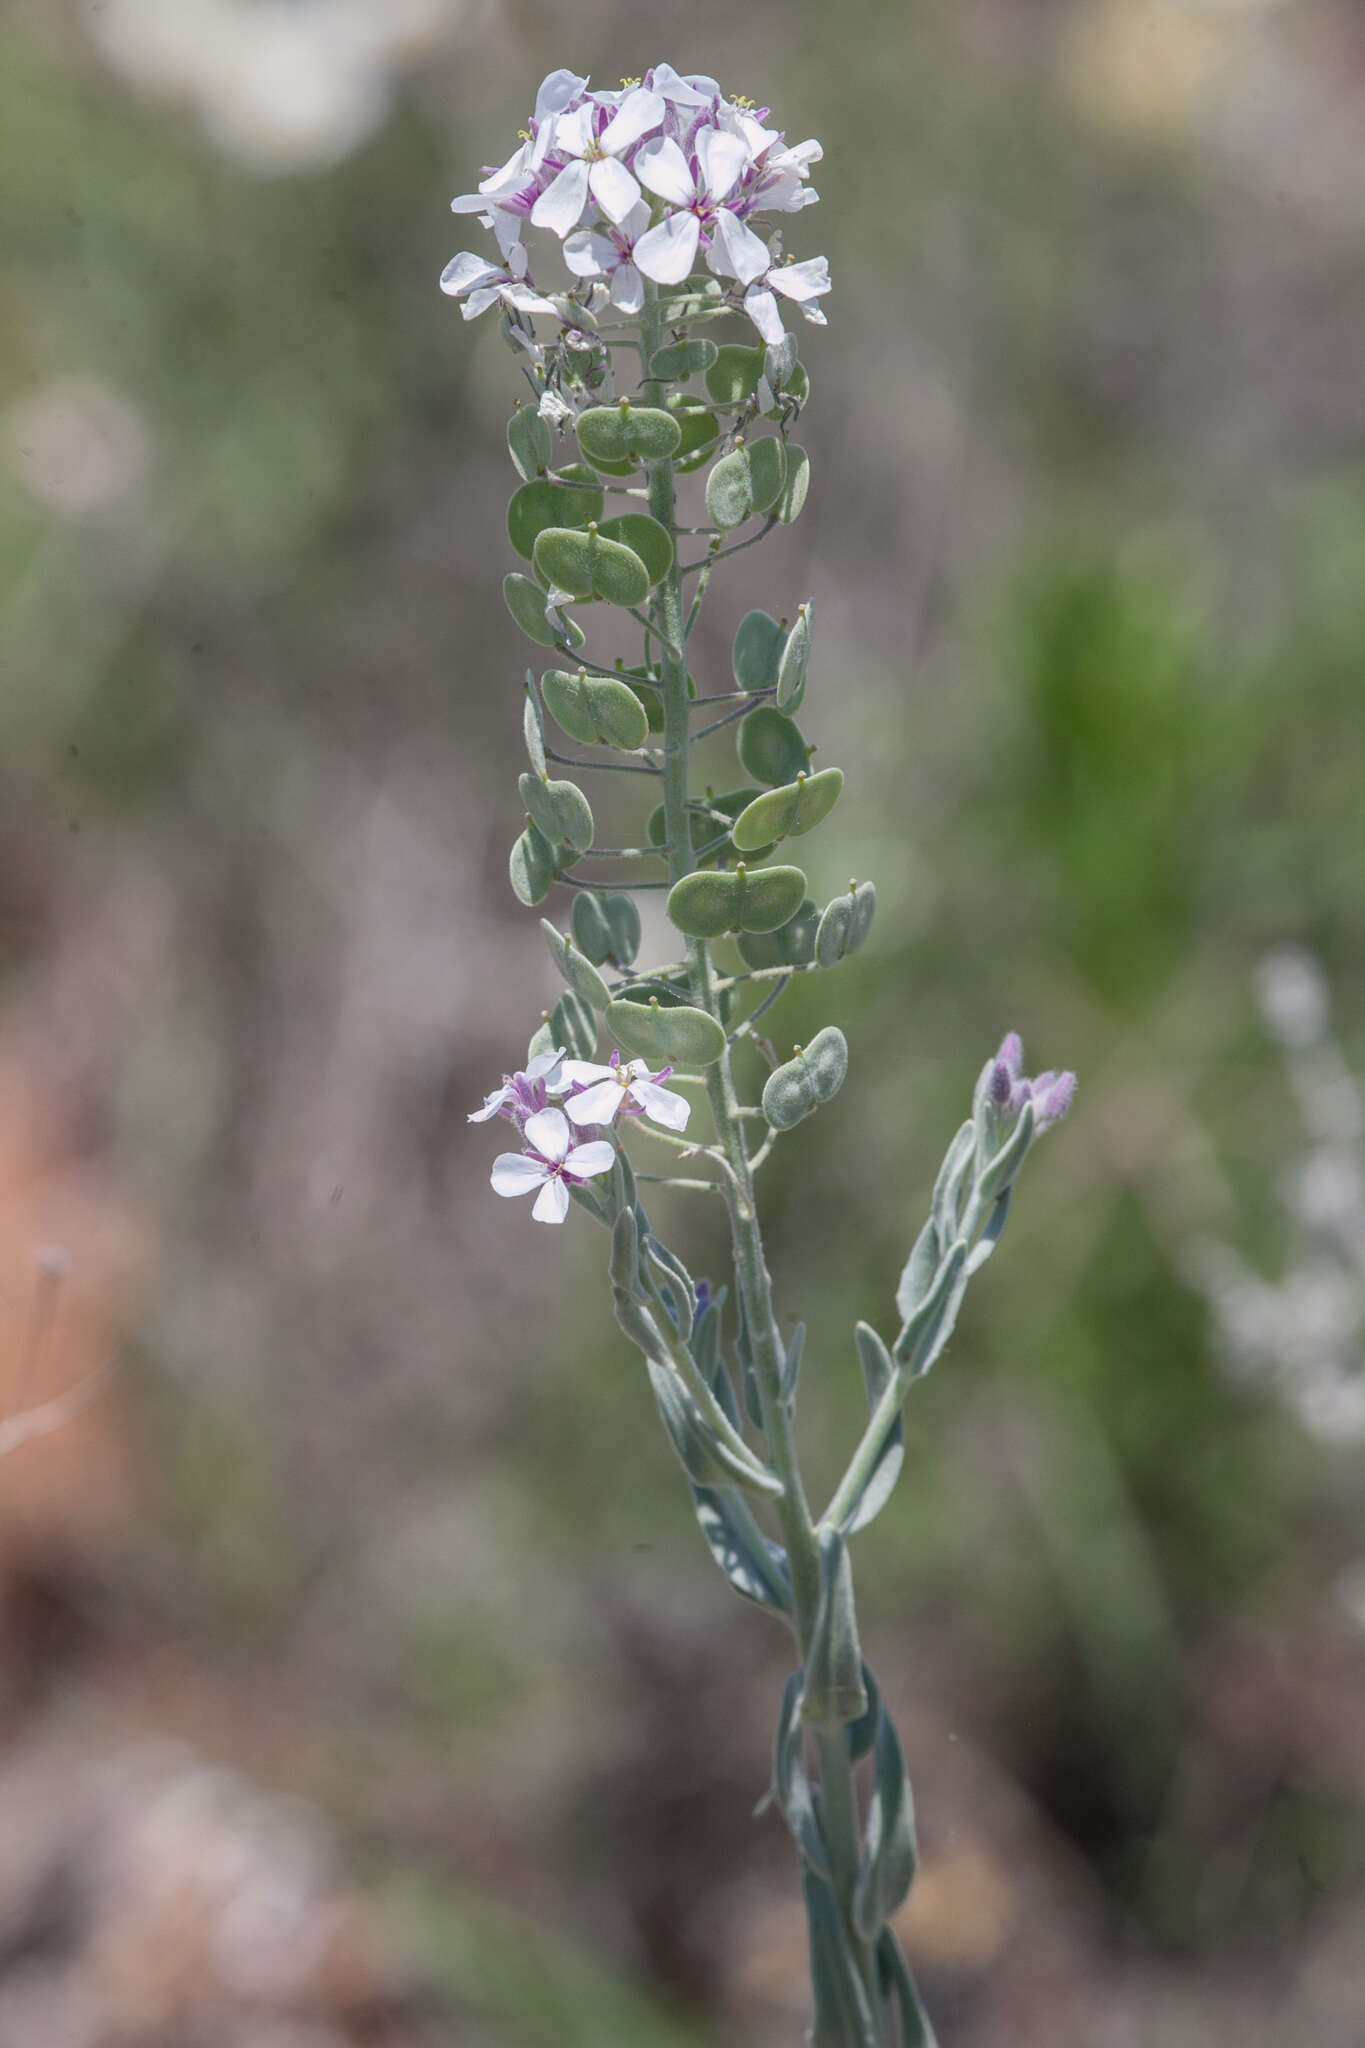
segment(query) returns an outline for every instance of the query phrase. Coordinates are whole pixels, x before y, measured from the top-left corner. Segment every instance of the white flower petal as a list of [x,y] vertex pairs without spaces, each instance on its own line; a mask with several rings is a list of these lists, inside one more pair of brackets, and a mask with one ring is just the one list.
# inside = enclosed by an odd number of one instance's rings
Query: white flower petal
[[567,1216],[570,1198],[562,1178],[556,1175],[547,1179],[533,1206],[532,1215],[535,1220],[549,1224],[562,1224]]
[[563,237],[579,223],[588,194],[588,165],[576,158],[561,170],[550,185],[537,199],[531,213],[532,224],[538,227],[549,228]]
[[496,208],[488,218],[496,238],[505,263],[513,276],[519,278],[524,276],[529,259],[520,239],[523,217]]
[[538,123],[567,109],[579,93],[588,83],[587,77],[574,74],[568,69],[561,68],[546,76],[538,91],[535,104],[535,118]]
[[765,342],[774,346],[782,340],[785,330],[772,293],[767,290],[751,289],[745,296],[744,309]]
[[618,225],[621,236],[627,245],[633,247],[634,242],[649,228],[651,217],[651,206],[642,196],[639,201]]
[[607,155],[619,155],[660,125],[665,115],[665,102],[656,92],[637,87],[624,97],[600,138],[600,146]]
[[720,208],[716,216],[716,239],[708,259],[712,270],[720,275],[733,276],[746,286],[752,283],[768,269],[771,261],[768,245],[727,208]]
[[580,1093],[566,1097],[564,1106],[569,1118],[575,1125],[605,1125],[611,1123],[621,1106],[624,1092],[613,1077],[589,1087]]
[[629,316],[639,312],[644,302],[644,285],[640,272],[632,262],[623,262],[618,265],[613,276],[610,295],[612,303]]
[[607,276],[617,262],[618,254],[614,244],[604,236],[588,230],[578,230],[568,236],[563,245],[564,259],[569,269],[579,277]]
[[557,151],[573,157],[583,157],[594,137],[596,108],[590,104],[584,104],[570,112],[560,115],[554,123],[554,146]]
[[670,204],[687,205],[695,198],[696,187],[688,162],[678,144],[670,137],[654,137],[642,144],[633,161],[633,169],[636,177],[643,185]]
[[522,143],[506,163],[480,182],[479,190],[486,200],[505,198],[519,190],[525,184],[530,166],[531,149],[529,144]]
[[749,149],[744,139],[710,127],[704,127],[698,131],[694,145],[705,188],[718,201],[728,196],[751,161]]
[[634,254],[636,266],[647,277],[658,283],[677,284],[687,277],[692,267],[699,239],[700,227],[696,216],[690,212],[669,215],[636,243]]
[[460,303],[462,316],[466,321],[479,317],[483,312],[500,303],[502,295],[501,288],[497,286],[491,286],[474,291]]
[[509,1086],[504,1086],[486,1095],[483,1107],[478,1111],[467,1114],[467,1121],[480,1122],[488,1120],[494,1116],[506,1101],[510,1100],[512,1092]]
[[594,1140],[576,1147],[570,1152],[564,1163],[566,1171],[581,1178],[590,1178],[611,1171],[615,1163],[615,1148],[606,1140]]
[[680,1095],[648,1079],[632,1082],[630,1093],[633,1099],[641,1105],[652,1120],[674,1131],[683,1131],[690,1117],[692,1104]]
[[461,252],[448,263],[441,274],[440,285],[442,291],[454,296],[459,296],[494,279],[500,279],[504,273],[500,267],[488,263],[486,259],[472,252]]
[[794,300],[805,301],[818,297],[832,289],[827,259],[821,256],[801,262],[773,267],[765,281],[771,288]]
[[483,214],[488,212],[492,203],[486,194],[477,193],[460,195],[450,201],[451,211],[457,214]]
[[612,222],[619,226],[640,202],[641,196],[638,183],[627,168],[613,157],[605,157],[592,164],[589,175],[589,185],[593,196],[602,210]]
[[565,1048],[555,1048],[536,1055],[528,1061],[522,1077],[531,1082],[544,1081],[547,1089],[555,1089],[561,1085],[559,1070],[565,1059]]
[[589,1085],[603,1079],[614,1079],[616,1071],[611,1065],[566,1059],[564,1065],[564,1079],[567,1084]]
[[503,1197],[514,1197],[528,1193],[547,1179],[547,1169],[542,1162],[519,1153],[503,1153],[493,1161],[490,1178],[494,1191]]
[[719,96],[719,87],[716,81],[703,75],[680,76],[671,65],[662,64],[654,67],[650,75],[651,89],[675,105],[702,106]]
[[554,1162],[562,1162],[569,1148],[571,1136],[569,1124],[561,1109],[552,1107],[539,1112],[527,1121],[523,1134],[527,1144],[545,1159]]

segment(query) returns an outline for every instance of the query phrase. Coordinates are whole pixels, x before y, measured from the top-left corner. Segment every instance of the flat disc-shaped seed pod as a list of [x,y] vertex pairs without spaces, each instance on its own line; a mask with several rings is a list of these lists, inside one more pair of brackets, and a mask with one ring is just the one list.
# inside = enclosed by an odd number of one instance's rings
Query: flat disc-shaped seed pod
[[535,907],[548,895],[556,870],[555,849],[533,822],[528,824],[513,846],[509,859],[509,873],[514,893],[526,907]]
[[668,409],[679,425],[682,438],[674,460],[677,473],[690,473],[703,465],[719,438],[720,424],[716,415],[698,401],[675,395],[669,402]]
[[554,1046],[564,1048],[572,1058],[586,1061],[592,1059],[597,1049],[598,1033],[598,1019],[593,1007],[572,991],[565,991],[551,1012],[549,1023]]
[[677,382],[707,370],[717,361],[718,345],[706,338],[680,341],[665,345],[654,352],[650,360],[648,374],[652,378],[670,382]]
[[736,848],[745,853],[788,836],[797,836],[814,828],[829,814],[841,793],[844,778],[840,768],[828,768],[812,776],[801,772],[792,783],[762,793],[739,815],[731,835]]
[[623,970],[635,960],[641,941],[641,923],[638,910],[631,897],[621,892],[602,896],[584,889],[575,895],[571,916],[573,935],[580,952],[597,968],[610,961]]
[[755,396],[764,365],[764,349],[761,344],[753,346],[729,343],[719,347],[716,359],[706,372],[705,379],[708,395],[717,404],[740,404]]
[[[562,645],[562,635],[546,616],[547,594],[544,588],[532,578],[513,572],[505,577],[503,587],[505,601],[513,619],[530,638],[542,647],[553,648]],[[575,651],[582,647],[585,636],[576,621],[566,620],[570,647]]]
[[813,632],[813,601],[807,601],[799,607],[796,620],[787,636],[778,667],[776,705],[779,710],[790,711],[798,709],[804,696]]
[[866,939],[876,907],[876,887],[871,881],[852,885],[849,894],[834,899],[827,905],[821,917],[816,939],[815,957],[821,967],[830,968],[860,948]]
[[777,437],[765,437],[755,441],[740,443],[713,466],[706,483],[706,507],[711,521],[722,530],[732,530],[757,513],[769,511],[781,495],[785,480],[785,445]]
[[658,461],[673,455],[679,447],[681,435],[678,423],[662,408],[635,406],[626,398],[617,405],[594,407],[581,414],[577,422],[577,433],[580,446],[590,457],[613,462],[628,460]]
[[563,844],[577,854],[591,845],[594,830],[592,813],[588,801],[576,784],[567,780],[551,780],[523,772],[519,779],[519,790],[523,804],[533,823],[549,842]]
[[803,365],[797,362],[789,375],[780,386],[773,387],[779,394],[779,402],[765,414],[768,419],[779,420],[792,406],[803,407],[808,402],[810,391],[809,378]]
[[644,562],[651,586],[656,585],[668,572],[674,561],[673,543],[666,527],[646,513],[628,512],[599,522],[599,532],[605,539],[617,541],[628,547]]
[[533,566],[546,583],[578,600],[600,598],[621,607],[639,606],[647,597],[651,582],[644,564],[632,549],[616,541],[603,538],[595,524],[584,530],[558,527],[545,530],[537,539],[533,552]]
[[635,691],[625,683],[611,678],[588,676],[583,669],[575,673],[557,669],[544,672],[540,687],[549,715],[568,736],[584,745],[602,745],[631,752],[643,745],[649,729],[646,711]]
[[735,682],[741,691],[751,692],[775,688],[777,683],[781,659],[787,640],[785,628],[764,611],[755,609],[746,614],[737,629],[733,647],[732,666]]
[[606,1014],[606,1027],[625,1054],[654,1062],[665,1061],[689,1067],[711,1065],[723,1055],[726,1041],[723,1027],[708,1012],[688,1005],[670,1008],[618,1000],[609,1004]]
[[507,443],[513,465],[523,480],[530,481],[543,473],[551,465],[552,443],[548,424],[533,407],[527,407],[519,404],[507,426]]
[[[720,834],[723,828],[700,812],[688,809],[688,830],[691,847],[694,852]],[[650,813],[647,823],[647,837],[651,846],[661,848],[667,846],[667,826],[665,806],[661,803]]]
[[784,1130],[792,1127],[838,1092],[846,1076],[848,1061],[847,1043],[842,1032],[835,1025],[823,1028],[806,1048],[798,1050],[793,1059],[778,1067],[767,1079],[761,1099],[765,1116],[773,1129]]
[[[749,785],[719,794],[709,793],[707,800],[712,811],[720,814],[732,828],[734,821],[761,792],[756,786]],[[763,859],[772,849],[772,842],[761,846],[745,849],[752,859]],[[709,859],[718,861],[728,854],[728,846],[718,849]],[[723,828],[714,817],[711,822],[711,836],[715,837]]]
[[527,690],[524,701],[523,718],[524,739],[533,772],[539,776],[548,772],[544,740],[543,722],[540,705],[532,686],[532,676],[529,668],[526,673]]
[[593,1008],[604,1011],[610,999],[608,987],[594,965],[547,919],[541,919],[541,926],[553,962],[570,989]]
[[699,871],[680,880],[669,893],[667,908],[673,924],[690,936],[713,938],[731,930],[761,933],[775,930],[795,915],[806,895],[806,878],[800,869],[784,865],[750,870],[742,865],[731,871]]
[[779,521],[789,524],[795,521],[803,508],[808,491],[810,469],[809,458],[805,449],[789,441],[786,445],[786,467],[783,488],[772,508]]
[[614,893],[600,899],[611,937],[611,956],[620,967],[625,968],[633,962],[638,953],[642,936],[641,921],[638,907],[630,896],[623,893]]
[[738,951],[747,966],[756,969],[805,966],[813,959],[820,912],[815,903],[807,898],[792,918],[773,932],[762,934],[741,933],[737,940]]
[[550,528],[579,528],[601,519],[604,508],[604,494],[589,471],[582,464],[572,464],[562,473],[592,488],[581,488],[540,476],[522,485],[512,496],[507,509],[507,530],[513,547],[523,558],[531,560],[539,533]]
[[742,765],[756,783],[773,786],[790,782],[809,769],[811,751],[795,722],[771,706],[764,705],[751,712],[740,724],[737,737],[737,751]]

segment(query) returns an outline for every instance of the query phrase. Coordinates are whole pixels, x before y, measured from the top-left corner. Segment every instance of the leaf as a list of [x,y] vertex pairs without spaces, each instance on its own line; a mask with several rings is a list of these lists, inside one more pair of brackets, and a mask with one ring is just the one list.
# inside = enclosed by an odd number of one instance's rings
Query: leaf
[[838,1531],[825,1529],[819,1533],[821,1592],[806,1661],[802,1716],[818,1729],[837,1729],[865,1713],[867,1703],[857,1629],[851,1568],[843,1537]]
[[639,1234],[634,1208],[624,1206],[618,1211],[613,1225],[609,1263],[609,1274],[614,1287],[633,1297],[637,1302],[647,1303],[650,1297],[641,1284],[639,1261]]
[[1002,1234],[1007,1222],[1013,1195],[1013,1186],[1007,1186],[996,1199],[985,1227],[980,1238],[969,1254],[965,1269],[968,1279],[980,1270],[993,1251]]
[[788,1130],[837,1093],[847,1074],[848,1054],[846,1038],[837,1026],[825,1026],[807,1047],[798,1049],[792,1060],[778,1067],[767,1079],[760,1099],[769,1124],[776,1130]]
[[685,1339],[689,1336],[696,1307],[696,1296],[694,1284],[685,1266],[679,1257],[650,1233],[643,1240],[642,1248],[647,1259],[658,1275],[668,1282],[675,1295],[679,1312],[679,1329]]
[[940,1251],[937,1229],[931,1216],[922,1227],[902,1273],[896,1296],[896,1305],[903,1321],[908,1321],[928,1293],[938,1268]]
[[885,1926],[878,1940],[876,1953],[879,1981],[884,1996],[893,2001],[896,2009],[898,2032],[895,2048],[937,2048],[936,2037],[909,1969],[891,1928]]
[[699,1405],[673,1365],[646,1351],[646,1362],[658,1408],[673,1447],[691,1480],[704,1488],[737,1484],[771,1498],[782,1494],[781,1482],[752,1459],[741,1458],[708,1423]]
[[802,770],[792,783],[766,791],[747,806],[736,821],[731,836],[736,849],[745,853],[784,837],[804,834],[819,824],[831,812],[842,790],[844,779],[841,769],[831,767],[811,776]]
[[754,1603],[785,1614],[793,1613],[793,1600],[785,1550],[756,1531],[752,1519],[731,1488],[714,1489],[693,1484],[692,1490],[695,1512],[712,1555],[738,1594]]
[[944,1259],[930,1292],[909,1320],[897,1344],[894,1355],[902,1366],[909,1366],[911,1377],[920,1377],[930,1369],[951,1336],[966,1283],[966,1244],[959,1239]]
[[799,1671],[790,1676],[785,1686],[776,1732],[771,1793],[787,1823],[806,1867],[818,1875],[828,1876],[828,1858],[803,1753],[804,1736],[801,1709],[803,1675]]
[[782,1365],[779,1388],[780,1397],[790,1411],[794,1406],[806,1339],[806,1328],[804,1323],[797,1322]]
[[990,1201],[1011,1187],[1033,1140],[1034,1132],[1034,1104],[1030,1101],[1025,1103],[1017,1124],[1011,1136],[988,1163],[981,1174],[978,1184],[978,1194],[983,1201]]
[[866,1942],[875,1940],[881,1928],[891,1919],[910,1891],[917,1864],[913,1803],[899,1739],[884,1702],[879,1695],[874,1748],[874,1783],[868,1810],[863,1852],[853,1894],[852,1908],[855,1924]]
[[808,1871],[804,1879],[810,1962],[814,2003],[814,2020],[808,2039],[811,2048],[878,2048],[879,2029],[871,2011],[856,1961],[850,1954],[834,1895],[822,1879]]
[[668,1061],[687,1066],[706,1066],[721,1058],[726,1042],[723,1028],[708,1012],[686,1005],[666,1009],[656,1001],[641,1005],[617,998],[609,1004],[606,1014],[607,1028],[622,1050],[633,1057],[643,1057],[652,1061]]
[[[872,1472],[842,1526],[844,1536],[850,1536],[869,1525],[889,1499],[897,1481],[904,1461],[904,1414],[898,1416],[882,1447]],[[868,1324],[860,1321],[855,1327],[855,1340],[862,1369],[869,1412],[873,1412],[896,1370],[890,1354],[877,1332]]]
[[955,1236],[960,1213],[962,1192],[970,1166],[975,1142],[974,1126],[968,1121],[960,1127],[948,1150],[937,1178],[931,1202],[931,1213],[941,1247],[950,1244]]

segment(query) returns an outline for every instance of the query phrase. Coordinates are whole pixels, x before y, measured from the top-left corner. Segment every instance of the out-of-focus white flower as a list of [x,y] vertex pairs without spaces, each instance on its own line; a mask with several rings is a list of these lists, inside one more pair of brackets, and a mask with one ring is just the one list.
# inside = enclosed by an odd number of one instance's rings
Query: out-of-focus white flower
[[12,404],[3,416],[3,437],[8,466],[37,501],[63,517],[76,519],[96,515],[134,489],[144,476],[152,458],[151,436],[141,413],[107,382],[86,375],[56,378]]
[[232,0],[105,0],[101,7],[81,11],[90,34],[110,67],[140,92],[189,107],[213,145],[248,168],[267,173],[289,173],[339,161],[376,132],[391,107],[396,76],[446,35],[463,10],[462,0]]

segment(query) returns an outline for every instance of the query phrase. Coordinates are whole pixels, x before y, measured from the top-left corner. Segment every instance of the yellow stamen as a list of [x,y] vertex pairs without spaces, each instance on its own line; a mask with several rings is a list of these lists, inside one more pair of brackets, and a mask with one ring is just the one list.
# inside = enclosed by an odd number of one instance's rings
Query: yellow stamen
[[620,83],[623,88],[629,89],[639,86],[642,82],[641,77],[622,77]]

